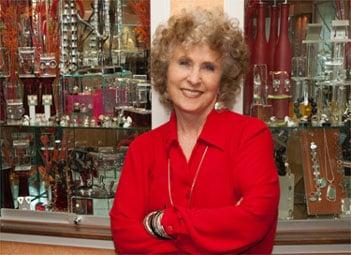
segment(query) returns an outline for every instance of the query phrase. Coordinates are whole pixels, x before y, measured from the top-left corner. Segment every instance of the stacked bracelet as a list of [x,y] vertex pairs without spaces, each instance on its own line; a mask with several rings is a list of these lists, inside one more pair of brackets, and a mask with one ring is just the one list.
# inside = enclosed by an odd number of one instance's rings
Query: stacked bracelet
[[148,233],[158,238],[163,239],[171,239],[171,235],[170,237],[165,231],[162,224],[161,225],[161,220],[163,215],[163,211],[161,210],[159,211],[154,211],[148,214],[144,219],[143,223],[145,228]]

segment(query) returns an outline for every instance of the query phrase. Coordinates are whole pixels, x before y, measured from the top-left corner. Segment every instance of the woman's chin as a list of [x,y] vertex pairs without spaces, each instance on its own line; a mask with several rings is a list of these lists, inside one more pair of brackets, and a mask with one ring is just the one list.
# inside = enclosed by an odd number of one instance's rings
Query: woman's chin
[[209,112],[211,107],[210,106],[206,107],[198,105],[194,105],[193,104],[189,105],[183,105],[179,107],[175,106],[175,109],[177,113],[184,114],[191,114],[198,115],[205,114]]

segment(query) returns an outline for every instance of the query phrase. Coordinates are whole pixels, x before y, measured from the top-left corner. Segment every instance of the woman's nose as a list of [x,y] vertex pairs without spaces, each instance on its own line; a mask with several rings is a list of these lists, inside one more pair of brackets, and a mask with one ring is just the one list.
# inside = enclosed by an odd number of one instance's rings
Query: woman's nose
[[200,70],[197,68],[195,67],[191,69],[187,78],[188,82],[189,82],[194,85],[199,84],[201,81],[201,77]]

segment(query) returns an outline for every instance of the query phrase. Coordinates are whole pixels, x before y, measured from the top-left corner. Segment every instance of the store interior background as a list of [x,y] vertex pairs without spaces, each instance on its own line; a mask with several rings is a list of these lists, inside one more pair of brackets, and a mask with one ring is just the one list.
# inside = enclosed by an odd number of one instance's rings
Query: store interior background
[[[92,254],[114,254],[113,248],[113,244],[111,240],[104,240],[92,241],[88,239],[28,235],[24,234],[0,233],[0,254],[7,254],[83,254],[87,255]],[[151,37],[158,24],[166,21],[169,16],[180,11],[184,8],[193,8],[197,6],[208,9],[217,8],[221,9],[231,17],[234,17],[239,20],[242,29],[244,25],[244,15],[245,11],[244,6],[244,0],[150,0],[151,11]],[[324,250],[334,251],[339,251],[340,255],[348,249],[344,242],[350,232],[345,230],[345,225],[343,229],[340,233],[334,235],[338,237],[345,235],[342,243],[337,244],[338,240],[330,241],[331,244],[327,246],[328,240],[321,245],[310,245],[310,249],[309,253],[318,253]],[[152,96],[152,104],[151,126],[155,128],[168,120],[169,114],[159,102],[157,94],[153,91]],[[304,253],[304,248],[300,248],[295,244],[299,242],[299,228],[304,224],[302,221],[300,225],[292,226],[285,225],[285,230],[293,231],[295,240],[282,246],[274,248],[276,253],[286,251],[291,254],[295,254],[294,251]],[[243,90],[233,110],[241,113],[244,112],[244,97]],[[333,221],[326,224],[332,229]],[[317,227],[317,229],[324,231],[325,226]],[[350,221],[346,221],[346,227],[351,225]],[[345,222],[339,222],[334,225],[345,224]],[[288,233],[283,231],[282,234]]]

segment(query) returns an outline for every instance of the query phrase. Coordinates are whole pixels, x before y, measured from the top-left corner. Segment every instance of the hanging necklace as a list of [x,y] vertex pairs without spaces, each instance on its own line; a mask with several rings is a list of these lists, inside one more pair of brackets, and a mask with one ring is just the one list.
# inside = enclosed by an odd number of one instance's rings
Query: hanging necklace
[[[324,153],[325,151],[324,159],[325,175],[327,182],[328,180],[328,185],[326,197],[328,201],[334,202],[336,199],[336,189],[333,183],[335,179],[335,178],[331,162],[331,160],[328,143],[326,132],[326,129],[323,129],[324,141]],[[330,176],[329,174],[330,171]],[[329,171],[328,169],[329,167]]]
[[[190,191],[189,198],[189,203],[188,201],[189,207],[190,207],[192,195],[197,179],[198,175],[204,159],[206,155],[208,148],[208,146],[207,145],[203,153],[200,161],[195,173],[194,179],[193,179]],[[174,204],[172,196],[170,174],[171,176],[170,169],[171,169],[170,164],[170,158],[168,158],[168,193],[170,202],[173,207],[174,207]]]
[[[316,143],[312,141],[311,140],[310,147],[311,151],[312,167],[313,171],[312,173],[314,177],[309,178],[310,182],[310,187],[311,191],[309,195],[309,201],[314,202],[319,202],[322,200],[321,195],[321,188],[318,181],[321,177],[320,176],[320,167],[317,154],[317,149],[318,147]],[[313,186],[315,190],[315,191],[312,190]],[[315,184],[313,184],[313,180],[314,180]]]

